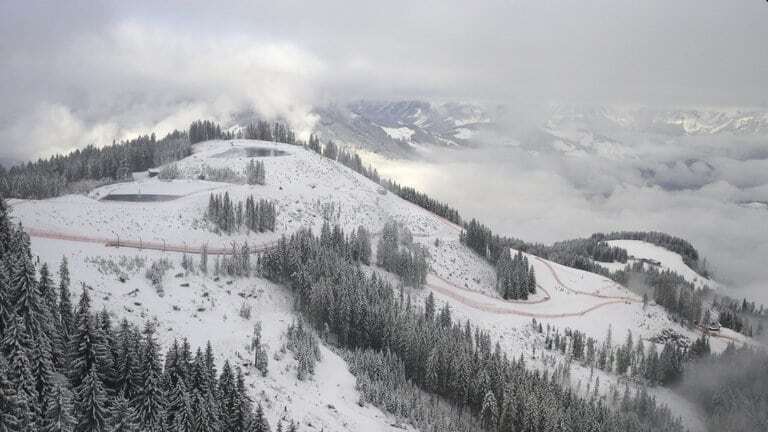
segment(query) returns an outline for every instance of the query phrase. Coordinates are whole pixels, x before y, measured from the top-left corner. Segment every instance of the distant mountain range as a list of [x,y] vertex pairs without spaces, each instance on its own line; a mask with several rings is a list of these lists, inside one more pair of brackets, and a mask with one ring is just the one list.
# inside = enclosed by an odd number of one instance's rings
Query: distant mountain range
[[670,137],[730,135],[739,137],[768,136],[768,110],[748,109],[719,110],[713,109],[663,109],[576,105],[553,105],[536,108],[536,121],[518,118],[514,113],[526,112],[518,107],[513,108],[500,105],[489,106],[476,103],[434,103],[416,100],[400,101],[373,101],[363,100],[342,105],[332,104],[314,109],[320,119],[315,129],[324,141],[328,139],[394,157],[407,157],[418,153],[419,149],[433,147],[469,147],[479,145],[483,132],[541,151],[583,151],[607,157],[618,157],[630,150],[621,143],[628,134],[639,134],[663,138]]
[[741,136],[752,135],[768,135],[768,110],[742,109],[674,109],[628,108],[605,106],[589,106],[559,105],[552,108],[551,117],[546,126],[556,128],[564,123],[576,122],[602,129],[618,128],[638,132],[677,136],[684,135],[695,136],[729,134]]
[[469,146],[473,144],[472,138],[478,130],[492,123],[492,119],[485,108],[477,104],[465,103],[448,103],[440,104],[412,100],[391,102],[381,101],[359,101],[343,105],[333,104],[318,108],[314,111],[321,118],[315,130],[325,140],[329,139],[373,151],[396,156],[407,156],[420,147],[427,146],[449,147],[454,146]]

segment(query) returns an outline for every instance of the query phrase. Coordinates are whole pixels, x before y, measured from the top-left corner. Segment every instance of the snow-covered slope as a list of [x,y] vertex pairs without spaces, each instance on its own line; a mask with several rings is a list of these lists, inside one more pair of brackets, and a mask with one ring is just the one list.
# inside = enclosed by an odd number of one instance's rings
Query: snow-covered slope
[[[529,256],[541,289],[526,302],[504,301],[494,292],[494,269],[458,241],[460,227],[381,189],[378,185],[342,165],[300,147],[256,141],[207,141],[196,145],[193,155],[177,163],[183,178],[171,182],[136,174],[137,181],[106,186],[93,191],[87,196],[72,195],[41,201],[13,200],[13,216],[33,232],[33,252],[55,265],[64,254],[69,258],[73,276],[93,288],[96,305],[133,320],[157,319],[165,347],[175,337],[189,336],[195,345],[210,339],[219,354],[232,360],[250,357],[245,348],[255,320],[262,320],[270,350],[270,373],[266,379],[249,376],[255,398],[267,401],[272,420],[286,407],[309,430],[390,430],[392,420],[376,409],[359,407],[353,381],[341,359],[325,348],[315,381],[296,382],[290,354],[273,358],[286,326],[296,319],[287,290],[258,278],[215,281],[203,276],[172,277],[180,268],[181,253],[106,247],[106,240],[137,241],[183,245],[192,251],[204,243],[213,248],[227,248],[233,240],[257,246],[270,244],[282,235],[306,226],[318,231],[325,220],[342,225],[347,231],[362,225],[376,235],[386,221],[395,220],[411,230],[415,241],[428,247],[433,265],[426,289],[411,291],[412,297],[421,302],[432,291],[439,303],[448,302],[456,319],[468,319],[488,330],[510,356],[527,355],[531,367],[550,368],[553,353],[541,354],[542,336],[531,331],[531,319],[562,328],[578,329],[601,341],[610,330],[621,339],[631,330],[636,337],[651,338],[667,327],[693,339],[697,334],[670,321],[661,308],[651,305],[645,308],[637,296],[606,278]],[[212,232],[202,218],[211,192],[228,192],[236,202],[250,195],[275,201],[278,211],[275,233],[219,235]],[[161,297],[143,276],[143,270],[135,271],[124,284],[100,265],[98,257],[118,259],[122,256],[143,258],[146,264],[163,256],[175,261],[175,268],[166,279],[165,295]],[[266,169],[266,186],[196,180],[204,166],[242,172],[252,158],[246,157],[249,146],[285,152],[283,156],[261,157]],[[103,200],[109,194],[173,195],[169,201],[129,202]],[[619,379],[606,374],[591,375],[588,369],[573,365],[573,386],[599,376],[602,383],[621,384]],[[246,321],[237,314],[244,301],[252,305],[254,318]],[[712,340],[713,350],[725,349],[726,340]],[[38,237],[42,236],[70,238],[66,241]]]
[[[196,245],[205,243],[212,247],[230,245],[232,240],[240,241],[247,240],[251,244],[267,244],[302,227],[319,228],[326,218],[351,230],[362,225],[378,231],[386,221],[393,219],[410,227],[415,235],[455,233],[455,227],[446,227],[440,218],[388,193],[384,194],[379,186],[349,169],[301,147],[256,141],[238,140],[234,141],[214,141],[198,144],[193,155],[176,164],[187,179],[168,181],[142,176],[136,182],[107,186],[95,190],[87,196],[70,195],[43,201],[15,201],[14,213],[27,227],[52,231],[126,240],[163,241],[170,243]],[[276,233],[242,234],[223,236],[213,233],[202,221],[210,193],[227,191],[235,201],[244,200],[247,195],[276,201],[278,210]],[[259,158],[264,162],[267,174],[266,186],[255,186],[195,180],[202,166],[231,169],[242,173],[251,159],[229,151],[237,147],[263,147],[285,151],[287,155]],[[144,203],[99,200],[110,193],[138,193],[146,194],[170,194],[180,196],[172,201]],[[224,152],[233,156],[220,158]]]
[[561,104],[522,106],[459,102],[439,103],[417,100],[381,101],[362,100],[342,105],[334,104],[316,107],[315,112],[319,120],[314,131],[324,139],[331,139],[363,149],[395,157],[412,157],[417,149],[427,146],[465,146],[482,144],[477,139],[477,132],[501,133],[504,142],[518,141],[537,151],[553,150],[571,155],[595,155],[612,159],[636,157],[637,138],[678,139],[682,137],[709,137],[721,135],[739,137],[763,137],[768,135],[768,110],[757,108],[658,108],[625,106]]
[[320,120],[315,131],[324,139],[330,139],[370,151],[398,157],[408,156],[424,146],[461,146],[470,145],[477,130],[491,123],[491,119],[486,110],[478,104],[466,103],[434,103],[413,100],[403,101],[373,101],[361,100],[341,106],[333,105],[318,107],[315,111]]
[[[612,240],[607,242],[612,246],[616,246],[625,249],[630,256],[630,261],[644,259],[647,265],[653,265],[660,264],[656,266],[663,270],[667,269],[675,272],[679,274],[699,288],[706,286],[713,288],[717,288],[717,283],[700,275],[686,264],[680,255],[662,247],[646,242],[638,240]],[[615,263],[612,267],[616,267]]]
[[[293,310],[292,296],[287,289],[259,278],[214,280],[200,275],[173,277],[182,272],[179,254],[124,248],[107,248],[102,245],[36,238],[32,237],[32,249],[44,262],[58,263],[65,254],[69,262],[73,287],[88,286],[95,311],[105,308],[116,318],[126,318],[139,325],[149,320],[156,321],[159,340],[165,350],[176,340],[186,336],[193,347],[203,346],[210,341],[217,356],[218,368],[227,359],[235,366],[242,366],[246,374],[246,383],[254,400],[261,402],[272,425],[287,412],[306,431],[332,430],[337,431],[401,431],[404,427],[374,407],[358,405],[359,395],[355,388],[355,379],[349,372],[344,361],[326,346],[321,346],[322,359],[318,364],[314,379],[299,381],[296,377],[296,363],[290,352],[280,353],[286,327],[299,318]],[[97,264],[98,260],[118,262],[128,259],[143,261],[146,266],[160,258],[170,259],[174,266],[164,280],[164,296],[159,296],[154,288],[148,285],[143,268],[127,273],[128,281],[120,282],[115,275]],[[269,372],[265,378],[251,366],[253,354],[247,348],[257,320],[262,322],[262,338],[269,352]],[[244,303],[252,308],[251,319],[241,318],[239,312]]]
[[740,136],[753,135],[763,136],[768,134],[768,113],[763,109],[737,108],[671,108],[667,109],[639,107],[566,105],[556,105],[551,108],[551,115],[547,123],[548,129],[559,129],[561,125],[577,123],[589,128],[607,131],[620,129],[631,131],[675,136],[680,135],[698,136],[728,134]]

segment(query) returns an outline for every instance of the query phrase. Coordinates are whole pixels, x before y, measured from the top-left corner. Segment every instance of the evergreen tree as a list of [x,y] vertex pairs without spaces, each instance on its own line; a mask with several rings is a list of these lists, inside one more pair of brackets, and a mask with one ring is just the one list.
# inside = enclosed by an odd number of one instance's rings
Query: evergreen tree
[[152,324],[147,323],[144,331],[145,337],[143,351],[141,378],[141,386],[132,404],[136,411],[139,426],[142,431],[153,432],[158,432],[162,430],[164,423],[164,397],[161,382],[162,373],[159,356],[159,348],[156,341]]
[[49,409],[46,413],[46,426],[43,432],[67,432],[71,431],[74,424],[74,419],[71,414],[72,409],[71,404],[64,392],[62,386],[57,384],[50,397]]
[[65,343],[69,341],[69,337],[74,329],[75,320],[71,300],[70,289],[70,278],[66,256],[62,260],[59,270],[59,318],[61,323],[62,337]]
[[179,404],[179,407],[174,418],[173,427],[170,429],[176,432],[193,432],[201,429],[195,429],[195,418],[189,393],[185,391],[181,396],[181,400]]
[[75,432],[105,432],[109,430],[108,425],[109,416],[106,407],[106,394],[103,387],[94,365],[85,376],[77,390],[75,405],[75,415],[77,423],[75,428]]
[[35,388],[37,396],[36,404],[37,410],[40,416],[37,420],[37,424],[43,429],[47,428],[46,414],[51,410],[52,396],[54,387],[53,378],[54,368],[51,360],[50,347],[45,339],[41,338],[32,350],[30,358],[33,376],[35,383]]
[[253,432],[271,432],[269,424],[264,414],[263,408],[260,402],[256,409],[254,421]]
[[261,373],[263,377],[266,377],[268,373],[268,355],[264,346],[261,341],[261,322],[259,321],[254,327],[254,335],[252,343],[252,347],[254,354],[254,367]]
[[5,264],[4,262],[0,261],[0,341],[2,341],[5,335],[6,328],[10,326],[14,316],[14,311],[11,296],[10,280],[6,271]]
[[[16,414],[18,407],[16,392],[14,387],[8,376],[8,365],[3,355],[0,353],[0,432],[15,432],[19,426],[19,419]],[[2,200],[0,197],[0,210],[2,207]]]
[[212,384],[216,382],[217,373],[215,365],[215,358],[212,346],[209,340],[206,344],[204,362],[205,367],[205,371],[207,375],[207,382],[211,384],[209,388],[214,389],[216,388]]
[[435,312],[435,302],[433,292],[432,294],[431,290],[425,301],[425,318],[430,321],[434,320]]
[[8,208],[3,196],[6,194],[0,193],[0,259],[4,258],[4,257],[8,251],[8,246],[10,245],[11,237],[11,230],[12,230],[8,214]]
[[35,269],[30,257],[26,256],[22,256],[18,258],[13,267],[13,276],[12,281],[13,293],[13,302],[16,313],[23,318],[24,324],[30,335],[36,337],[45,324],[42,308],[43,304],[35,274]]
[[138,419],[134,410],[127,398],[121,394],[116,397],[112,405],[111,414],[111,420],[112,432],[138,432],[138,426],[137,428]]
[[[100,373],[107,362],[106,356],[107,354],[97,329],[95,317],[90,314],[90,299],[86,289],[83,289],[78,308],[76,320],[76,326],[70,340],[69,369],[70,384],[76,389],[80,387],[81,383],[92,369]],[[104,377],[100,375],[99,380],[101,385]]]

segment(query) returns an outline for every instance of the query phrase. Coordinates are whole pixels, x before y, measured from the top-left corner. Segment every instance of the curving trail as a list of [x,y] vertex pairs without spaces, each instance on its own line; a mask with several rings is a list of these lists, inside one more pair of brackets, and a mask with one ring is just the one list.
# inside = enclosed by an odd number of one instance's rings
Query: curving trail
[[464,305],[472,308],[495,314],[506,314],[538,318],[560,318],[584,316],[588,313],[600,308],[615,304],[621,304],[638,303],[643,301],[635,297],[623,296],[612,296],[588,292],[572,288],[560,279],[554,267],[548,262],[538,257],[534,257],[545,265],[552,275],[556,282],[566,290],[574,294],[587,296],[606,300],[581,310],[563,313],[544,313],[532,312],[509,307],[508,304],[540,304],[551,300],[551,294],[537,283],[537,287],[545,293],[545,298],[531,301],[521,300],[502,300],[487,296],[489,303],[473,299],[461,294],[464,290],[442,277],[434,273],[430,274],[446,285],[439,285],[428,282],[427,287]]
[[[524,304],[537,304],[546,302],[550,300],[551,296],[547,290],[543,287],[537,283],[537,288],[544,292],[545,296],[543,298],[535,300],[505,300],[488,296],[488,297],[499,301],[503,301],[507,303]],[[460,290],[465,290],[439,275],[433,272],[431,274],[444,283],[450,286],[455,289]]]
[[[446,296],[466,306],[487,312],[497,314],[502,314],[515,315],[536,318],[561,318],[582,316],[597,309],[614,304],[628,303],[624,300],[611,300],[593,305],[585,309],[573,312],[563,313],[540,313],[521,310],[506,306],[506,302],[502,300],[496,300],[493,302],[483,302],[471,299],[457,292],[459,290],[451,285],[451,288],[434,284],[427,284],[426,286],[434,291]],[[489,297],[490,301],[494,299]]]
[[[572,289],[562,282],[553,268],[547,262],[540,260],[549,268],[557,282],[573,293],[606,299],[607,301],[596,304],[582,310],[565,313],[543,313],[533,312],[512,308],[509,304],[540,304],[551,300],[551,294],[540,285],[536,285],[546,294],[543,298],[529,301],[525,300],[504,300],[488,297],[489,302],[478,301],[467,297],[460,293],[464,290],[438,275],[430,273],[445,286],[428,282],[427,287],[469,307],[492,313],[514,315],[536,318],[561,318],[582,316],[597,309],[614,304],[637,302],[638,300],[627,297],[614,297],[588,293]],[[32,228],[26,228],[27,233],[33,237],[78,242],[102,244],[108,247],[123,247],[181,253],[200,254],[203,246],[183,245],[160,242],[146,242],[139,240],[119,240],[100,237],[79,235]],[[276,241],[267,243],[250,245],[251,254],[263,252],[276,245]],[[207,247],[208,254],[215,255],[226,255],[231,253],[231,247]]]
[[637,303],[643,301],[635,297],[623,296],[614,296],[604,295],[596,293],[592,293],[572,288],[563,282],[559,277],[553,266],[548,262],[537,256],[533,257],[546,266],[552,275],[556,282],[568,291],[575,294],[584,295],[597,298],[614,300],[618,300]]
[[[204,246],[206,246],[208,255],[228,255],[232,253],[232,247],[209,247],[206,245],[198,245],[198,246],[183,244],[182,245],[163,242],[119,239],[121,240],[71,234],[32,228],[26,228],[27,233],[32,237],[69,241],[102,244],[108,247],[122,247],[139,249],[156,250],[166,252],[201,254]],[[267,243],[249,245],[250,253],[261,253],[276,245],[278,242],[269,242]]]

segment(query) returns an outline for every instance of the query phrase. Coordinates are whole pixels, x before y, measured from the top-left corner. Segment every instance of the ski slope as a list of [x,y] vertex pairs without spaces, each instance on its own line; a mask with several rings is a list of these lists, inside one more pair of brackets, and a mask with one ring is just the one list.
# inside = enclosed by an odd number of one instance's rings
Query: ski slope
[[[176,339],[187,337],[193,349],[210,341],[215,351],[219,370],[226,358],[233,366],[242,366],[246,376],[246,383],[254,400],[261,403],[274,430],[278,419],[288,412],[304,431],[401,431],[410,429],[374,407],[357,405],[360,397],[355,387],[355,378],[349,372],[343,359],[321,344],[321,360],[312,379],[300,382],[296,377],[296,363],[290,352],[280,353],[286,327],[299,318],[293,309],[292,296],[286,288],[259,278],[239,279],[223,278],[217,282],[201,275],[174,277],[182,272],[179,253],[108,247],[103,245],[32,237],[32,250],[44,261],[56,268],[63,255],[67,257],[72,277],[72,293],[78,297],[86,285],[95,311],[106,309],[115,320],[125,318],[139,325],[149,320],[156,322],[158,338],[165,352]],[[145,259],[147,266],[154,259],[169,258],[175,265],[164,279],[164,295],[160,297],[144,276],[144,269],[128,274],[128,280],[122,284],[112,273],[102,273],[92,260],[101,258],[118,262],[121,257]],[[257,320],[262,322],[262,341],[266,344],[269,356],[269,372],[265,378],[252,366],[252,354],[247,348]],[[252,307],[252,317],[246,320],[238,314],[244,302]]]
[[[679,274],[698,288],[706,286],[713,288],[717,288],[717,283],[700,275],[683,261],[682,257],[677,253],[656,245],[644,241],[636,240],[612,240],[607,242],[608,244],[625,249],[628,253],[632,260],[646,259],[660,263],[659,267],[663,270],[670,270]],[[625,264],[621,264],[622,269]]]
[[[203,244],[213,251],[230,247],[233,241],[246,241],[255,249],[267,246],[305,226],[318,232],[325,220],[349,230],[362,225],[373,233],[379,232],[386,221],[395,220],[412,231],[414,241],[426,246],[431,256],[432,273],[428,277],[426,289],[408,291],[417,302],[433,292],[439,304],[448,303],[456,320],[469,320],[490,332],[508,355],[530,357],[529,366],[548,370],[559,353],[542,354],[543,336],[530,330],[533,317],[543,324],[580,330],[599,341],[605,338],[610,328],[615,340],[622,340],[630,330],[636,338],[649,339],[668,327],[693,339],[698,334],[671,321],[659,306],[644,307],[639,297],[609,279],[527,255],[535,270],[540,289],[526,301],[505,301],[495,292],[495,269],[458,241],[460,227],[394,195],[350,169],[301,147],[252,140],[206,141],[195,146],[193,155],[176,163],[183,177],[169,182],[137,172],[133,182],[103,186],[86,195],[71,195],[45,200],[12,200],[12,216],[33,233],[32,251],[55,267],[64,255],[69,259],[75,289],[81,282],[93,288],[94,305],[107,308],[117,319],[124,316],[137,323],[157,319],[164,348],[175,338],[188,336],[194,347],[210,339],[219,357],[241,365],[250,358],[245,348],[256,320],[262,321],[270,356],[270,372],[267,378],[248,376],[254,399],[263,401],[272,423],[287,408],[302,425],[302,430],[395,430],[394,420],[375,408],[357,406],[359,395],[342,359],[326,348],[314,381],[297,382],[291,354],[276,357],[285,328],[296,318],[287,289],[258,278],[214,281],[209,277],[190,275],[176,279],[183,250],[194,254]],[[249,195],[275,201],[278,210],[275,233],[214,234],[203,218],[211,192],[228,193],[235,202]],[[165,295],[160,297],[140,271],[121,284],[114,274],[103,274],[95,260],[100,257],[118,260],[122,257],[143,257],[147,263],[164,256],[176,263],[166,280]],[[198,180],[204,166],[242,171],[252,159],[246,156],[249,146],[285,152],[283,156],[259,157],[266,169],[266,186]],[[572,365],[572,385],[584,389],[587,381],[599,377],[607,393],[611,385],[623,385],[618,377]],[[151,202],[127,202],[102,200],[109,194],[174,195],[172,200]],[[246,321],[237,314],[244,301],[252,305],[254,318]],[[727,340],[711,340],[714,351],[724,350]],[[668,403],[684,404],[670,395]],[[146,246],[163,244],[160,249]]]

